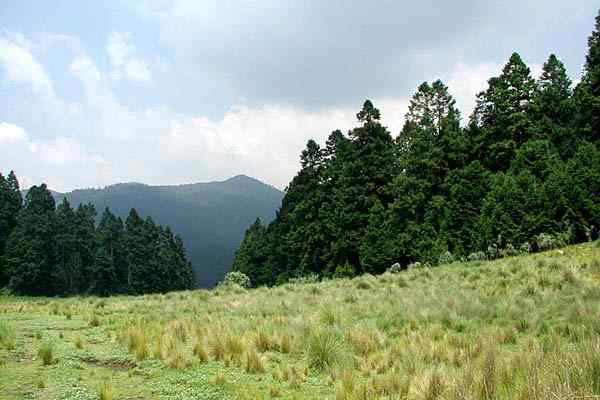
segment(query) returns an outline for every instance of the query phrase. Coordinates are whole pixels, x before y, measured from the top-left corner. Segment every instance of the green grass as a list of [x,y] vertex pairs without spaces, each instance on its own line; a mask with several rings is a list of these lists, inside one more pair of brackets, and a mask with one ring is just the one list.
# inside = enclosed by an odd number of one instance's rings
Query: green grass
[[374,399],[542,399],[600,395],[600,244],[595,242],[532,255],[489,261],[457,262],[430,269],[416,269],[397,273],[312,283],[291,283],[279,287],[244,290],[233,287],[131,297],[123,296],[107,298],[81,297],[62,299],[0,297],[0,398],[5,399],[170,399]]

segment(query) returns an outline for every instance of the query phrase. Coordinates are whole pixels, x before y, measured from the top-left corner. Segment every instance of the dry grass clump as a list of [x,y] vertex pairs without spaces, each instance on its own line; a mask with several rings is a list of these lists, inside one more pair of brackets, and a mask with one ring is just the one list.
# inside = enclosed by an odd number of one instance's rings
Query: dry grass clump
[[263,329],[258,329],[254,334],[254,344],[257,350],[263,352],[269,351],[274,348],[274,343],[270,335]]
[[254,348],[250,348],[246,353],[245,366],[245,371],[249,373],[265,373],[265,367],[262,359],[258,352]]
[[201,340],[198,340],[195,344],[193,350],[193,354],[197,357],[200,362],[207,362],[209,356],[207,351],[206,350],[204,345]]

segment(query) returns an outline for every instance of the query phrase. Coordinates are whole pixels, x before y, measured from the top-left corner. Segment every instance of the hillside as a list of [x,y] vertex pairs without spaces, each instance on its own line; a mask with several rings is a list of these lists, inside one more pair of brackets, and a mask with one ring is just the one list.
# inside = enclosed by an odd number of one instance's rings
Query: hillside
[[49,299],[0,297],[0,391],[3,399],[112,399],[255,399],[259,398],[366,399],[562,399],[600,395],[600,288],[600,241],[540,253],[489,261],[456,262],[437,267],[315,283],[290,283],[274,288],[245,289],[234,287],[132,297]]
[[210,287],[220,280],[231,264],[235,250],[243,238],[245,229],[259,217],[263,220],[269,221],[273,219],[283,194],[275,188],[250,177],[240,175],[221,182],[198,183],[173,186],[152,186],[136,183],[117,184],[100,189],[86,189],[65,193],[52,192],[58,202],[66,196],[73,205],[90,202],[94,204],[99,214],[107,206],[114,213],[124,219],[131,208],[135,208],[143,216],[151,216],[157,224],[170,226],[174,232],[180,235],[183,239],[195,272],[197,286],[202,287]]

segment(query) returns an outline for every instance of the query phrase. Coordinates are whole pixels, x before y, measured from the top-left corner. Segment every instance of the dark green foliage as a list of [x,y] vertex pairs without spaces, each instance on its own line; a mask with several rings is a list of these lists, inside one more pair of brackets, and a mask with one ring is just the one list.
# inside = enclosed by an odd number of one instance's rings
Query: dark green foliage
[[6,244],[10,234],[16,225],[17,221],[17,215],[22,206],[22,197],[17,179],[13,171],[11,171],[6,179],[0,172],[0,287],[4,286],[8,280],[8,275],[4,256]]
[[577,242],[598,238],[600,223],[600,152],[598,148],[600,131],[600,14],[590,41],[583,80],[574,92],[563,64],[554,54],[549,57],[538,80],[532,79],[529,69],[518,54],[513,53],[499,77],[491,78],[487,89],[478,95],[475,109],[467,127],[460,127],[460,115],[446,86],[440,81],[421,84],[411,100],[403,129],[394,142],[380,122],[380,112],[367,99],[357,117],[361,125],[344,135],[338,130],[331,134],[323,150],[311,140],[301,157],[302,168],[290,183],[275,220],[265,228],[258,222],[251,226],[236,256],[233,267],[251,277],[253,284],[275,284],[297,276],[312,274],[322,276],[352,276],[363,272],[381,273],[395,263],[404,266],[416,261],[436,264],[442,259],[456,259],[477,253],[489,257],[516,253],[518,248],[538,250],[539,236]]
[[81,293],[108,295],[115,293],[146,293],[190,289],[194,284],[193,272],[180,237],[174,235],[171,230],[157,225],[149,218],[142,220],[133,208],[130,213],[125,230],[121,219],[105,209],[96,228],[95,222],[96,214],[95,206],[81,203],[75,211],[65,197],[56,209],[54,199],[45,184],[28,189],[23,207],[17,180],[12,171],[7,181],[0,175],[0,219],[3,235],[8,236],[2,257],[3,285],[7,284],[15,293],[33,295],[67,295]]
[[[131,208],[135,208],[141,216],[151,215],[157,224],[168,225],[181,236],[188,251],[187,256],[193,265],[196,283],[201,287],[211,287],[221,280],[230,267],[236,250],[243,238],[245,229],[259,216],[264,223],[271,222],[284,194],[278,189],[246,176],[237,176],[222,182],[214,182],[167,186],[152,186],[134,183],[112,185],[101,189],[89,189],[77,190],[67,193],[53,193],[58,204],[66,196],[74,209],[81,204],[93,204],[101,215],[106,206],[117,216],[125,221]],[[99,222],[100,214],[95,221]]]

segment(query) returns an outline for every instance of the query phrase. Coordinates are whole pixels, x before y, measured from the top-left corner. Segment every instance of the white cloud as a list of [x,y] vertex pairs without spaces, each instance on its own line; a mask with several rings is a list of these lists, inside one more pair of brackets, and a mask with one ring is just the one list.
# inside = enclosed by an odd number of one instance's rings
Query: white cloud
[[4,122],[0,122],[0,144],[7,144],[16,143],[22,141],[26,139],[26,134],[24,130],[20,127],[16,125]]
[[7,78],[11,81],[31,84],[36,94],[52,100],[56,97],[52,81],[38,62],[34,58],[30,50],[16,39],[0,38],[0,62],[4,67]]
[[134,56],[135,50],[134,46],[131,44],[132,40],[132,35],[128,33],[112,32],[109,38],[106,46],[106,50],[109,56],[112,68],[112,78],[119,81],[124,75],[127,79],[138,82],[146,82],[151,80],[151,74],[149,62],[141,58]]

